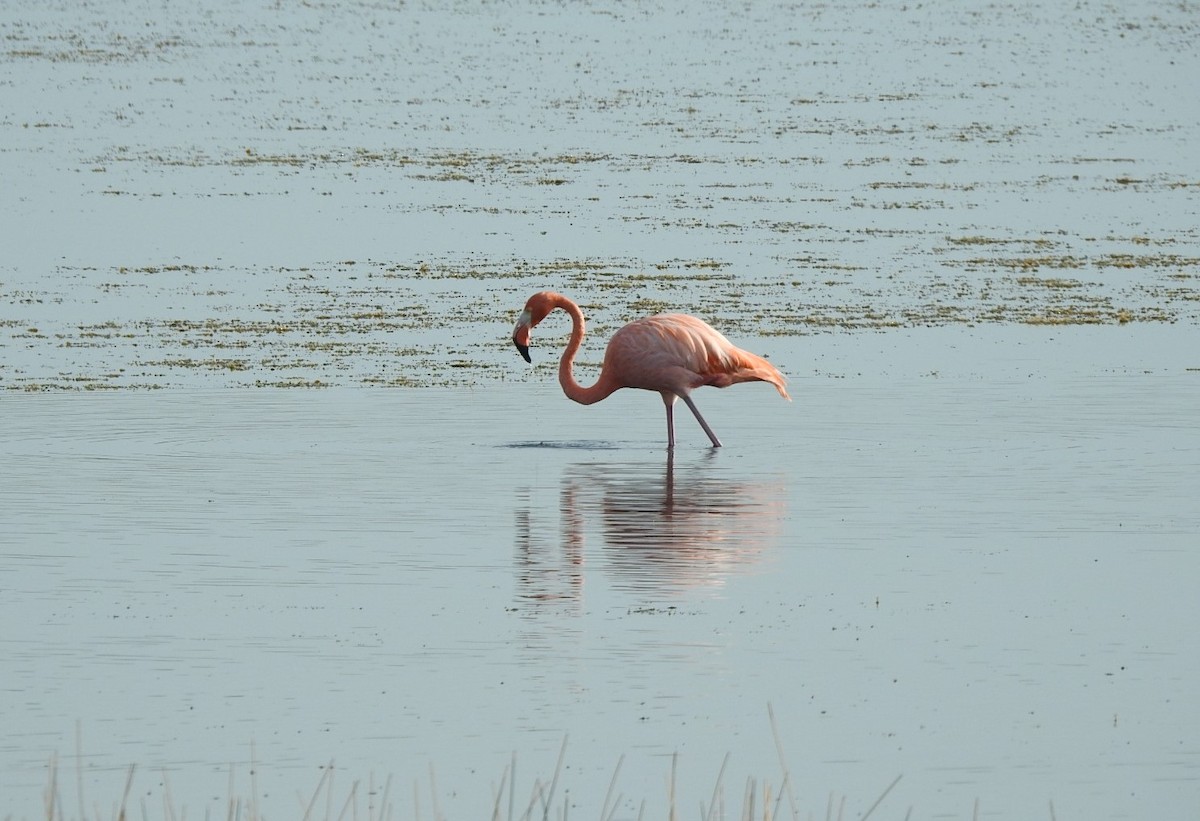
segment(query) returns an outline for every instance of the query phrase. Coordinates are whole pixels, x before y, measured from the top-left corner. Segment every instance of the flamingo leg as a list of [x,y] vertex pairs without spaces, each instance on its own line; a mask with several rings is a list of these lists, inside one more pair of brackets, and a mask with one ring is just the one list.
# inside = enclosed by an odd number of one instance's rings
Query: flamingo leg
[[674,445],[674,435],[673,412],[674,396],[668,397],[664,394],[664,402],[666,414],[668,441],[668,451],[673,451]]
[[[701,426],[712,442],[714,448],[723,446],[720,441],[702,416],[694,403],[688,395],[681,396],[694,415]],[[670,423],[670,406],[668,406],[668,419]],[[669,425],[669,434],[670,432],[670,424]]]

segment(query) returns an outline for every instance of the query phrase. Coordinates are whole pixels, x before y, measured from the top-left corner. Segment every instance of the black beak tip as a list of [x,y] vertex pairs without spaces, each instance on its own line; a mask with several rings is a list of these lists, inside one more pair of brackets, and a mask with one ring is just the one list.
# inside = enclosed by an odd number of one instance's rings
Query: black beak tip
[[531,363],[531,359],[528,346],[518,343],[514,342],[517,349],[521,355],[527,363]]

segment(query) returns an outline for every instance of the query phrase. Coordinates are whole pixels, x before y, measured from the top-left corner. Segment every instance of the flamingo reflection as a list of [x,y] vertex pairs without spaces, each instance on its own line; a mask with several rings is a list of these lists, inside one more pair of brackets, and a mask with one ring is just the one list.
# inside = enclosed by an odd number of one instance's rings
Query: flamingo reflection
[[[672,458],[662,462],[575,463],[565,467],[559,486],[559,532],[535,526],[533,500],[526,491],[524,510],[518,503],[517,550],[518,596],[534,603],[579,601],[583,595],[585,558],[600,564],[617,588],[647,593],[670,593],[721,586],[729,575],[755,565],[778,541],[785,508],[782,482],[741,481],[723,476],[711,451],[701,460],[677,471]],[[586,551],[588,537],[599,538],[599,556]]]

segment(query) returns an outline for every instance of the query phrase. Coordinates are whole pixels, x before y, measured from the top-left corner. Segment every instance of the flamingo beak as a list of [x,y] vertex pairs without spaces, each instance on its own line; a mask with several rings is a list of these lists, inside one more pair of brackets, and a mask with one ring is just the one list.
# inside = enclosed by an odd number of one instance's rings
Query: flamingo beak
[[531,325],[529,312],[526,309],[520,316],[514,331],[513,338],[513,342],[518,351],[527,363],[531,363],[531,358],[529,352],[529,341]]

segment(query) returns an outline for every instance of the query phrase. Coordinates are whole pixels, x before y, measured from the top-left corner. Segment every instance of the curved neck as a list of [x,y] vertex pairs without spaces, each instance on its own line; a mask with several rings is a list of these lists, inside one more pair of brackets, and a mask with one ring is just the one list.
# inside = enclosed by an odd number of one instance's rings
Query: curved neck
[[621,386],[611,383],[602,370],[597,382],[589,387],[583,387],[574,379],[573,366],[574,359],[580,348],[585,334],[585,320],[579,307],[567,297],[560,296],[555,301],[555,307],[563,309],[570,315],[572,322],[572,332],[566,349],[561,358],[559,366],[559,381],[566,396],[572,400],[582,404],[592,404],[605,398]]

